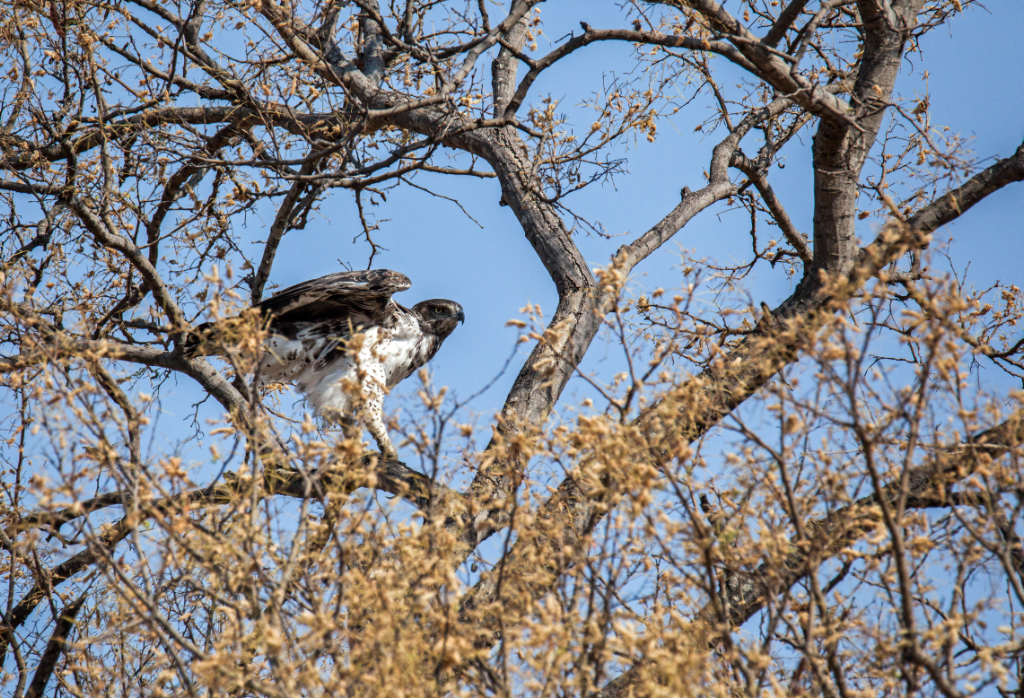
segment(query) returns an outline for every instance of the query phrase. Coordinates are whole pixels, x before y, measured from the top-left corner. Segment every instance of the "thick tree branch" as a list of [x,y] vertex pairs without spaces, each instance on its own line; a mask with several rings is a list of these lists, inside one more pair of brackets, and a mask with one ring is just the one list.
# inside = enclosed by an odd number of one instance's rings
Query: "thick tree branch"
[[83,594],[75,601],[66,606],[60,613],[55,624],[54,629],[37,666],[36,672],[24,698],[38,698],[45,694],[46,686],[53,673],[60,658],[68,647],[68,637],[73,629],[76,617],[86,601],[86,595]]
[[524,15],[501,40],[501,48],[491,67],[493,102],[493,117],[498,118],[507,115],[506,110],[509,106],[514,91],[519,59],[518,57],[524,45],[527,34],[527,21]]
[[[517,379],[505,403],[497,436],[487,447],[492,451],[524,428],[535,428],[543,423],[599,330],[605,315],[615,306],[621,289],[617,282],[601,288],[591,281],[589,286],[568,292],[559,286],[560,301],[543,341],[538,343]],[[790,99],[780,98],[751,113],[714,149],[710,164],[711,182],[696,192],[685,190],[681,202],[658,223],[631,243],[620,248],[613,261],[616,279],[621,281],[642,261],[674,236],[697,214],[713,204],[734,194],[736,189],[728,178],[729,163],[742,138],[759,122],[778,115],[792,103]],[[478,473],[466,494],[487,513],[470,525],[463,522],[459,535],[460,545],[453,550],[453,566],[459,565],[478,543],[507,524],[510,513],[504,506],[518,485],[518,477],[504,460],[497,459]],[[531,224],[542,232],[542,240],[572,245],[556,212],[545,202],[540,202],[543,216],[532,217],[517,210],[524,228]],[[525,196],[516,185],[519,179],[511,177],[511,195]],[[547,248],[534,246],[544,260]],[[554,264],[555,270],[566,266]]]
[[368,14],[360,19],[360,25],[362,37],[361,53],[363,61],[363,73],[373,86],[379,86],[384,76],[383,41],[381,35],[383,22],[378,20],[379,14],[379,6],[376,0],[363,0],[367,9],[371,10],[373,14]]
[[847,274],[857,262],[856,210],[861,170],[874,143],[896,81],[906,39],[923,0],[913,0],[895,24],[869,10],[876,4],[872,0],[861,4],[864,15],[864,55],[852,92],[853,99],[857,105],[856,128],[846,121],[822,119],[813,143],[814,171],[814,273]]
[[963,185],[949,192],[939,199],[917,212],[907,220],[907,225],[913,229],[928,233],[932,232],[960,217],[976,204],[983,200],[990,194],[1014,182],[1024,181],[1024,142],[1012,156],[998,161],[972,177]]
[[761,41],[765,45],[773,48],[776,47],[799,16],[809,0],[791,0],[779,15],[777,19],[768,32]]
[[[398,461],[383,461],[372,454],[361,458],[361,468],[353,469],[351,465],[337,462],[321,470],[306,472],[292,468],[272,467],[267,469],[262,480],[260,497],[281,496],[302,499],[311,497],[319,499],[328,493],[348,495],[364,485],[386,493],[402,497],[422,510],[438,510],[455,515],[464,508],[460,494]],[[132,507],[143,520],[155,517],[170,518],[198,509],[235,503],[249,494],[253,485],[251,478],[241,479],[233,473],[226,473],[224,482],[149,501],[138,500],[128,491],[109,492],[53,511],[44,510],[31,513],[4,528],[4,534],[12,541],[22,532],[32,529],[55,531],[64,525],[98,511],[117,506]]]
[[[654,404],[632,423],[649,454],[660,460],[671,461],[679,445],[694,442],[744,402],[781,369],[796,359],[800,351],[815,339],[818,331],[831,317],[830,309],[842,308],[871,279],[909,249],[922,249],[930,239],[929,232],[897,223],[887,227],[876,241],[862,251],[859,263],[845,279],[835,280],[827,286],[801,284],[793,295],[771,313],[770,320],[761,324],[759,332],[744,339],[731,351],[659,403]],[[463,623],[480,649],[491,647],[509,621],[510,609],[524,614],[527,609],[515,606],[527,598],[541,598],[563,569],[587,551],[590,532],[615,504],[618,496],[617,474],[589,458],[579,465],[579,473],[566,478],[542,509],[534,534],[518,542],[494,570],[484,575],[463,600]],[[971,205],[993,189],[974,183],[996,179],[1004,184],[1024,179],[1024,160],[1016,155],[994,164],[959,189],[973,192]],[[919,220],[933,220],[931,211],[948,207],[947,195],[920,210]],[[581,482],[602,482],[595,491],[587,492]],[[502,625],[496,625],[495,604],[501,607]],[[983,443],[995,443],[994,437],[984,436]],[[501,595],[502,588],[513,590],[507,595]]]

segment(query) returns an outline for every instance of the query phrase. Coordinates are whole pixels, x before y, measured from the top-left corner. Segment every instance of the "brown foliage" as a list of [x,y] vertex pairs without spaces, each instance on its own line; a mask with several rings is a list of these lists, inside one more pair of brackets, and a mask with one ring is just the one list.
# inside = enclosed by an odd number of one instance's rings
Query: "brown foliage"
[[[619,29],[589,26],[541,54],[538,3],[518,0],[506,11],[486,2],[354,2],[2,0],[0,46],[9,82],[0,88],[0,202],[0,389],[5,407],[2,486],[4,600],[0,666],[8,695],[372,696],[503,695],[968,695],[981,688],[1019,696],[1022,683],[1024,409],[998,377],[1024,372],[1021,289],[996,285],[982,291],[929,270],[931,235],[994,192],[1024,179],[1024,146],[981,169],[929,122],[927,98],[910,105],[894,90],[901,65],[923,35],[962,13],[966,2],[910,0],[747,2],[740,17],[711,0],[632,3]],[[280,244],[337,188],[352,192],[371,264],[379,249],[364,204],[426,172],[440,179],[492,178],[559,292],[554,316],[519,321],[532,348],[482,450],[464,456],[473,481],[460,489],[440,466],[427,473],[365,453],[355,440],[281,413],[274,394],[247,382],[263,336],[248,319],[221,323],[227,356],[188,358],[180,347],[201,312],[221,321],[264,296]],[[630,137],[655,141],[662,118],[689,112],[674,92],[710,95],[714,118],[691,117],[716,143],[701,185],[594,272],[569,233],[588,224],[564,198],[621,170],[614,147]],[[628,298],[629,276],[696,216],[723,202],[740,206],[781,233],[746,266],[726,269],[689,260],[679,288]],[[567,127],[555,101],[530,92],[546,70],[611,42],[633,46],[629,77],[583,102],[596,116],[583,135]],[[196,464],[157,438],[162,385],[171,378],[186,382],[219,405]],[[794,137],[813,130],[814,225],[806,235],[795,225],[769,175]],[[581,376],[605,402],[549,419],[595,337],[603,330],[629,366],[620,376]],[[423,373],[419,415],[401,424],[408,450],[438,464],[438,427],[453,421],[443,393]],[[790,297],[774,308],[741,302],[752,267],[800,277]],[[275,212],[258,259],[246,258],[236,227],[265,204]],[[748,84],[727,91],[714,72],[723,60],[746,72]],[[875,239],[859,241],[859,218],[879,221]]]

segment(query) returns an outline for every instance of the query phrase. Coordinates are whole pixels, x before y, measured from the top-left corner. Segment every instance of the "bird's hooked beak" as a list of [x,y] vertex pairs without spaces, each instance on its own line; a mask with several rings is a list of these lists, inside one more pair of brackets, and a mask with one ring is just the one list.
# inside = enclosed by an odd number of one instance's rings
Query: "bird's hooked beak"
[[459,321],[460,323],[464,323],[465,321],[465,315],[463,310],[460,306],[460,309],[455,317],[455,319]]

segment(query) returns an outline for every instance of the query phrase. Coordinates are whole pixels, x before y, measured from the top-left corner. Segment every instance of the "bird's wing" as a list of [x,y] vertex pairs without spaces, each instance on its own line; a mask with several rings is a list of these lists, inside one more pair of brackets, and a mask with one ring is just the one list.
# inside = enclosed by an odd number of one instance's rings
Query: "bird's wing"
[[396,304],[390,301],[392,294],[408,289],[412,284],[405,275],[389,270],[371,270],[334,273],[294,285],[264,300],[256,306],[265,316],[269,315],[275,323],[331,321],[356,328],[385,323],[388,315],[393,314]]

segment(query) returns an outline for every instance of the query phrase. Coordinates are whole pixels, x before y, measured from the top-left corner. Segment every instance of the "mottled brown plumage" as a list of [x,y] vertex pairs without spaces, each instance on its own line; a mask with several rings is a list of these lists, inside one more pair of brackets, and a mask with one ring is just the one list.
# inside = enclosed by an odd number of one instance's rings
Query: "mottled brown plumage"
[[[269,334],[258,370],[261,382],[292,382],[321,416],[341,423],[353,416],[354,392],[362,395],[362,420],[385,456],[393,459],[397,455],[384,426],[382,405],[384,394],[434,357],[444,340],[465,317],[461,305],[446,299],[425,300],[408,309],[392,300],[391,296],[412,286],[407,276],[386,269],[335,273],[291,286],[254,306],[264,318]],[[215,353],[215,329],[206,323],[186,344],[187,354]]]

